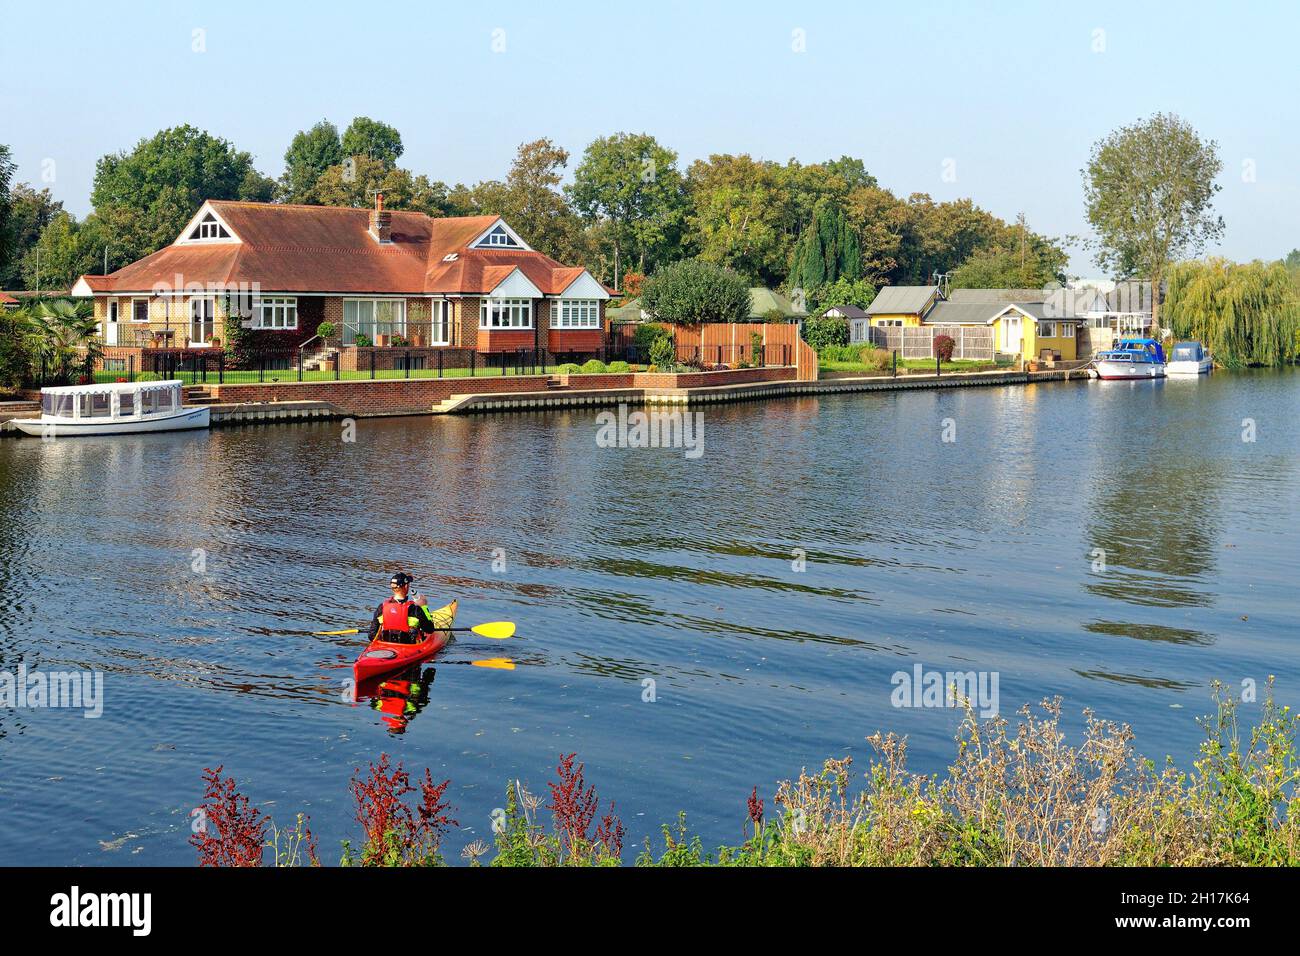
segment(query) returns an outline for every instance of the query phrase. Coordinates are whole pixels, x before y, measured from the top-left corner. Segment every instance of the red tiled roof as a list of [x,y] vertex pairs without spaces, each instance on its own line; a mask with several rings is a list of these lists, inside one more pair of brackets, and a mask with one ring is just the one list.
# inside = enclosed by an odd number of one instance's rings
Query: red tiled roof
[[189,285],[228,286],[257,283],[262,291],[413,294],[436,293],[482,294],[490,291],[517,267],[544,294],[558,294],[585,271],[563,265],[536,251],[468,248],[469,244],[500,218],[495,216],[432,218],[416,212],[391,211],[391,244],[380,245],[369,233],[369,209],[211,201],[211,207],[241,241],[237,243],[173,244],[106,277],[83,276],[93,292],[147,292],[161,284],[170,289]]
[[18,304],[18,300],[15,298],[5,293],[0,292],[0,304],[7,305]]

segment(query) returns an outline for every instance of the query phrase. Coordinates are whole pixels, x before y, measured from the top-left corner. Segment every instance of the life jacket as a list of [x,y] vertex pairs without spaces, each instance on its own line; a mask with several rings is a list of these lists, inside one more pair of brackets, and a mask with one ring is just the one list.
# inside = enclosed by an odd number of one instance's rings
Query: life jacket
[[391,598],[384,601],[382,606],[381,629],[386,632],[408,634],[418,626],[419,622],[416,616],[418,607],[412,600],[400,601]]

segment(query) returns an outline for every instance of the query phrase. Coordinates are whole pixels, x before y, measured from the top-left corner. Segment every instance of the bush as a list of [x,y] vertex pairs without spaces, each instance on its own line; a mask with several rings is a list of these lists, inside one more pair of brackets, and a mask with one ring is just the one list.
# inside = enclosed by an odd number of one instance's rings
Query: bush
[[604,363],[597,359],[593,359],[584,363],[581,367],[580,371],[584,374],[598,374],[605,373],[607,369]]
[[696,259],[676,261],[663,267],[645,281],[642,296],[643,307],[658,320],[690,326],[708,322],[744,322],[749,314],[750,304],[748,285],[744,278],[732,270]]
[[334,337],[336,333],[336,327],[332,322],[324,321],[317,326],[317,333],[320,337],[326,339]]
[[676,363],[676,349],[671,338],[664,337],[654,341],[649,350],[649,359],[652,364],[665,370],[670,370]]
[[849,344],[849,326],[846,319],[832,317],[819,317],[805,320],[802,338],[820,355],[823,349],[829,346],[845,346]]
[[629,364],[624,361],[616,361],[607,364],[607,371],[610,373],[626,373],[631,370]]
[[933,347],[935,355],[943,362],[947,362],[951,361],[955,345],[954,339],[946,335],[936,335],[933,341]]
[[355,337],[355,345],[358,347],[368,347],[372,345],[370,338],[364,334],[357,334]]
[[409,344],[407,339],[401,335],[393,335],[390,341],[391,346],[396,347],[408,347]]
[[574,363],[566,363],[557,367],[556,371],[560,374],[576,374],[580,372],[580,366]]
[[152,382],[162,380],[159,374],[152,372],[140,372],[135,378],[135,382]]
[[782,324],[789,322],[789,317],[778,308],[774,307],[764,312],[762,319],[765,323],[772,324]]
[[637,325],[634,334],[634,345],[640,349],[649,350],[659,339],[671,338],[671,333],[669,329],[661,325],[649,323]]

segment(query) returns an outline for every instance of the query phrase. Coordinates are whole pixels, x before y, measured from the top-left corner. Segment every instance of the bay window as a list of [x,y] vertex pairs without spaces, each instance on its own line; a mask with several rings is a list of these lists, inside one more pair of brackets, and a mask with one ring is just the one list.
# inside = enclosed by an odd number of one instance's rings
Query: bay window
[[554,329],[601,329],[599,300],[567,299],[553,300],[550,327]]
[[480,329],[489,330],[520,329],[533,329],[532,300],[524,298],[491,298],[483,300],[480,309]]

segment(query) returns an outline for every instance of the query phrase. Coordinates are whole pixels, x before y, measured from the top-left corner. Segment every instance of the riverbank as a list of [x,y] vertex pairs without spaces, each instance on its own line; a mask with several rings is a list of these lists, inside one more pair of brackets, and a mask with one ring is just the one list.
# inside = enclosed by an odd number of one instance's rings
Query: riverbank
[[[736,821],[753,833],[745,842],[710,850],[689,830],[686,812],[661,829],[661,842],[648,839],[634,860],[637,866],[1177,866],[1294,865],[1300,861],[1300,771],[1296,771],[1298,716],[1266,697],[1259,723],[1243,735],[1237,732],[1237,702],[1216,684],[1217,714],[1203,720],[1206,736],[1191,772],[1158,765],[1134,752],[1130,728],[1085,713],[1086,729],[1078,747],[1065,743],[1059,699],[1043,701],[1036,711],[1022,707],[1014,728],[1004,719],[979,720],[967,704],[947,775],[923,776],[908,769],[906,737],[878,733],[868,738],[877,754],[863,775],[855,775],[851,758],[829,759],[815,774],[805,771],[762,795],[755,785]],[[344,840],[341,863],[346,866],[426,866],[443,864],[452,853],[475,866],[615,866],[623,864],[625,828],[612,801],[604,804],[575,754],[561,754],[546,800],[517,780],[507,785],[504,812],[494,827],[493,846],[477,839],[460,848],[444,845],[457,821],[447,795],[450,779],[435,784],[429,771],[416,778],[386,755],[353,775],[351,787],[363,833],[355,846]],[[281,830],[218,768],[205,770],[204,817],[215,826],[190,838],[202,866],[321,865],[318,847],[304,814]]]

